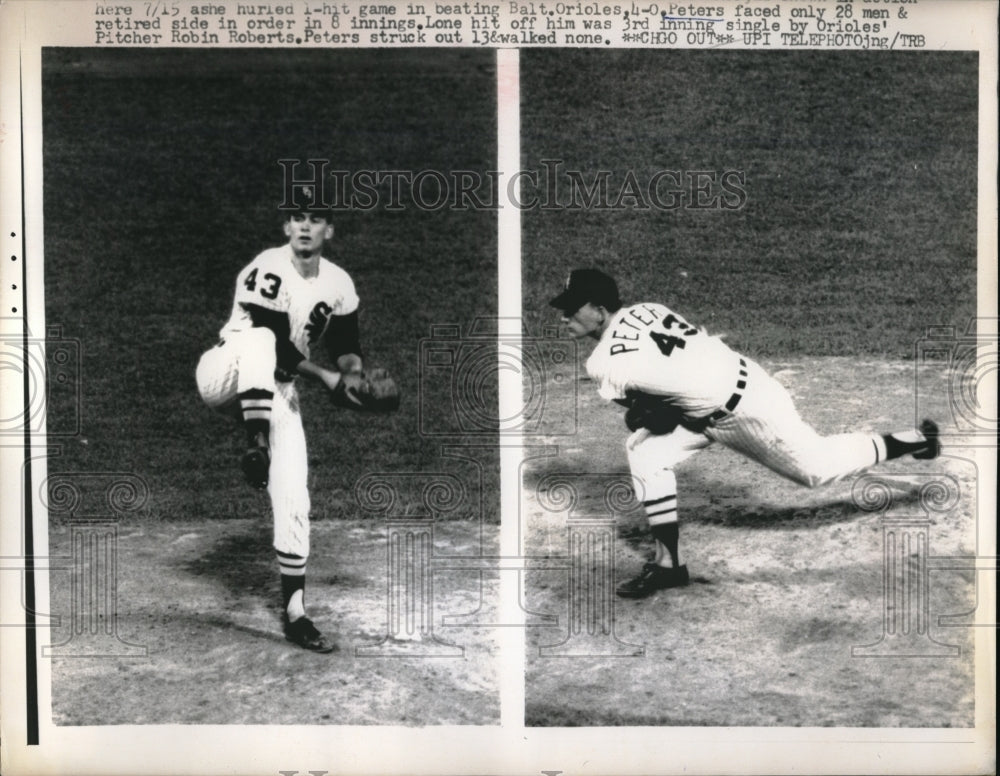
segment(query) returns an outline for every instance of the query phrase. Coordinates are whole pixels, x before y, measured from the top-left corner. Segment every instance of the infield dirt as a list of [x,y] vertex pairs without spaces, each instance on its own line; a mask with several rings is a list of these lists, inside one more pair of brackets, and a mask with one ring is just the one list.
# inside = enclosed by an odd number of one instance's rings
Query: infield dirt
[[[933,561],[974,554],[978,471],[961,451],[930,462],[898,460],[825,488],[809,491],[717,444],[687,460],[678,470],[682,562],[688,564],[693,584],[637,601],[617,600],[607,589],[601,610],[577,599],[584,612],[578,639],[552,651],[577,650],[574,656],[549,656],[543,649],[567,641],[572,580],[566,571],[539,571],[528,574],[528,611],[559,616],[559,627],[533,627],[528,638],[526,724],[539,726],[614,725],[734,726],[963,727],[974,724],[972,630],[967,625],[977,603],[973,573],[954,569],[929,573],[923,636],[910,647],[894,644],[883,627],[918,629],[919,601],[896,602],[910,613],[891,622],[885,617],[886,583],[894,575],[887,563],[883,526],[895,519],[925,520],[930,550],[912,544],[911,573],[918,573],[918,552],[929,552]],[[911,426],[914,364],[837,358],[804,358],[764,364],[790,389],[805,417],[824,433]],[[550,439],[560,455],[527,463],[523,523],[528,526],[526,543],[534,553],[567,556],[567,511],[554,511],[533,487],[543,476],[552,484],[569,475],[582,501],[601,503],[609,472],[628,482],[622,411],[599,399],[591,382],[580,384],[578,435],[570,440]],[[653,550],[643,515],[632,503],[616,516],[613,561],[619,583],[635,574]],[[873,511],[862,489],[881,488],[883,483],[893,494],[886,510]],[[922,370],[923,385],[942,398],[947,374],[936,368]],[[862,656],[853,650],[885,639],[886,656]],[[933,505],[935,483],[951,490],[945,512]],[[944,412],[940,397],[926,409]],[[952,646],[944,657],[940,644]]]
[[[381,522],[352,520],[325,521],[313,526],[314,546],[307,592],[310,614],[318,626],[338,643],[339,651],[324,656],[289,645],[281,634],[278,584],[270,560],[270,525],[263,520],[173,522],[147,526],[125,526],[118,537],[118,615],[114,630],[123,644],[112,644],[108,656],[54,658],[53,719],[59,725],[158,724],[487,725],[499,722],[495,631],[479,627],[447,627],[443,618],[476,613],[485,623],[496,610],[495,582],[475,571],[438,572],[434,576],[434,633],[454,657],[423,657],[436,643],[399,640],[390,642],[386,533]],[[436,526],[434,548],[442,554],[469,554],[479,537],[466,522],[449,522]],[[74,650],[98,641],[90,634],[70,634],[71,619],[51,631],[54,644],[72,639]],[[70,555],[71,530],[59,527],[50,533],[53,555]],[[70,613],[69,584],[54,584],[53,612]],[[145,655],[121,658],[127,644],[145,648]],[[365,648],[383,648],[394,655],[365,655]],[[485,531],[488,544],[496,530]]]

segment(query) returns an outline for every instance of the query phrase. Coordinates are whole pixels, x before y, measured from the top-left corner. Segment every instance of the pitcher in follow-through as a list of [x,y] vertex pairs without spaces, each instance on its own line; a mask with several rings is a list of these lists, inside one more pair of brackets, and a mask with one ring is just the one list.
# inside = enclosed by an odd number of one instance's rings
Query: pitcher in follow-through
[[620,597],[643,598],[661,589],[686,585],[690,579],[686,566],[680,564],[676,465],[716,441],[804,486],[818,487],[885,461],[908,454],[917,459],[933,459],[939,454],[938,427],[932,420],[923,420],[920,429],[886,434],[857,432],[822,436],[801,418],[788,391],[754,361],[731,350],[719,337],[711,336],[662,304],[644,303],[623,307],[615,280],[597,269],[572,270],[562,291],[550,301],[574,338],[592,338],[598,342],[586,363],[587,373],[596,381],[600,397],[627,407],[625,421],[631,433],[626,442],[627,456],[637,495],[642,501],[656,546],[655,558],[634,578],[616,589]]

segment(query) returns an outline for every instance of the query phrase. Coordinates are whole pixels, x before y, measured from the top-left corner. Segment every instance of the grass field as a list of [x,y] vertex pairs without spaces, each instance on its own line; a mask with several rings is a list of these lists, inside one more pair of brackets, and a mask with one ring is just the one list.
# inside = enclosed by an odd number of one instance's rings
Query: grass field
[[543,159],[559,159],[591,181],[598,170],[612,171],[613,193],[631,169],[643,187],[656,171],[738,171],[745,174],[746,203],[740,208],[529,210],[523,220],[525,313],[534,326],[554,320],[545,305],[573,266],[601,266],[619,278],[625,300],[664,302],[713,333],[726,332],[733,347],[758,355],[877,355],[907,359],[928,324],[965,324],[975,313],[977,58],[973,52],[902,54],[849,52],[629,51],[522,51],[522,149],[528,169],[540,168]]
[[[148,479],[153,494],[148,516],[164,520],[255,515],[260,508],[237,476],[242,436],[231,421],[206,410],[195,391],[193,371],[201,352],[212,346],[231,308],[236,273],[260,251],[284,241],[278,207],[285,190],[279,159],[329,159],[329,170],[488,170],[495,165],[495,78],[492,54],[481,52],[321,52],[323,51],[46,50],[43,79],[45,151],[46,287],[48,321],[82,342],[82,437],[69,440],[52,469],[136,472]],[[352,484],[371,471],[440,470],[439,439],[422,437],[417,428],[419,346],[434,324],[458,324],[465,333],[476,317],[496,314],[496,214],[491,211],[420,210],[403,201],[405,208],[340,211],[329,257],[350,272],[361,297],[362,344],[371,363],[383,365],[397,376],[405,396],[401,412],[387,419],[335,411],[311,384],[302,388],[314,511],[317,518],[353,515]],[[450,428],[448,397],[441,398],[426,426]],[[487,518],[498,520],[494,502]]]

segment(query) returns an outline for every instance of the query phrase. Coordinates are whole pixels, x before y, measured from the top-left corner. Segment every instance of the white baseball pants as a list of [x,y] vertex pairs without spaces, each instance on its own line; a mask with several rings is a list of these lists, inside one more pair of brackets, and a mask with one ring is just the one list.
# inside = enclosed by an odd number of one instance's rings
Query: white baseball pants
[[274,376],[276,365],[274,334],[267,328],[256,327],[239,332],[227,332],[224,341],[202,355],[196,370],[196,380],[201,397],[208,406],[223,412],[239,414],[239,395],[250,390],[264,390],[273,392],[269,439],[271,458],[268,489],[272,507],[274,528],[274,548],[283,553],[307,557],[309,552],[309,525],[310,501],[308,489],[308,462],[305,436],[294,382],[276,382]]
[[785,477],[808,487],[818,487],[863,470],[885,458],[884,442],[879,435],[864,433],[848,433],[823,437],[801,418],[788,391],[756,363],[746,359],[748,375],[746,386],[734,411],[715,421],[701,433],[680,426],[669,434],[654,435],[644,428],[633,432],[625,444],[637,497],[646,504],[649,523],[654,524],[677,521],[676,500],[672,510],[663,507],[676,492],[676,481],[673,468],[699,450],[718,442],[764,465]]

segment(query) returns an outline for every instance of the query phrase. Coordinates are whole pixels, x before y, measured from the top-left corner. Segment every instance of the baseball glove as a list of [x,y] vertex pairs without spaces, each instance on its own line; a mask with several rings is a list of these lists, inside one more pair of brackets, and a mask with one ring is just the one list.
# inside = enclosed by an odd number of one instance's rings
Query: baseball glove
[[390,412],[398,409],[400,402],[400,394],[397,384],[385,368],[374,368],[365,372],[353,373],[345,373],[332,394],[332,399],[336,405],[352,409],[379,412]]
[[637,391],[628,393],[629,404],[625,416],[625,422],[630,431],[635,431],[641,428],[646,428],[653,434],[666,434],[672,432],[684,419],[684,412],[666,397],[646,394]]

